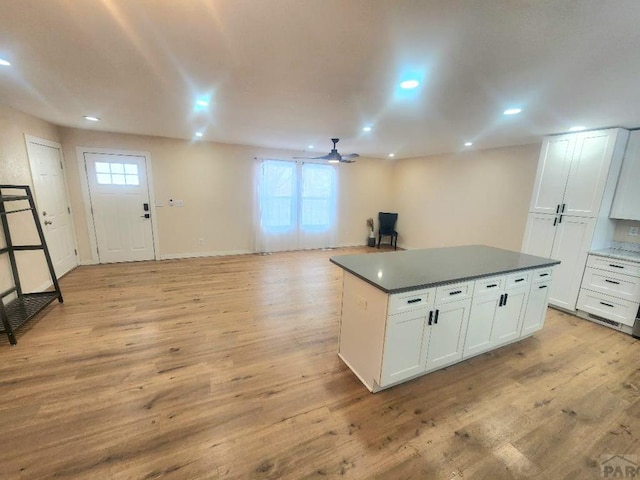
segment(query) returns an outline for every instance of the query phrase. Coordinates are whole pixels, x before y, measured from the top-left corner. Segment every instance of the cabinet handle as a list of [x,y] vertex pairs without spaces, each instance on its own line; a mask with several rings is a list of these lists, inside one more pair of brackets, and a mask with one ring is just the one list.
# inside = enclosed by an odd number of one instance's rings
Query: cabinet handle
[[559,218],[558,224],[560,224],[562,221],[563,215],[561,214]]
[[620,284],[620,282],[607,279],[605,279],[605,283],[606,282],[618,285]]
[[505,293],[504,295],[504,299],[503,306],[506,306],[508,298],[508,294]]
[[556,214],[558,214],[560,209],[560,204],[558,204],[556,208]]
[[602,302],[599,302],[600,304],[610,307],[612,307],[613,309],[614,305],[604,302],[600,301]]
[[432,325],[433,313],[435,312],[431,311],[429,313],[428,325]]
[[462,290],[455,290],[457,291],[453,291],[448,294],[452,295],[456,295],[462,293]]
[[555,227],[557,224],[558,218],[556,217],[555,216],[553,226]]
[[412,299],[407,301],[408,304],[411,304],[420,302],[423,300],[420,298],[415,298],[417,299]]
[[544,277],[549,275],[549,273],[543,273],[538,275],[540,276],[538,277]]
[[547,288],[547,285],[542,285],[544,286],[540,286],[537,288],[542,289]]
[[499,303],[498,307],[501,307],[503,304],[504,298],[504,294],[501,294]]
[[491,285],[487,285],[486,288],[494,288],[498,286],[497,284],[489,284]]
[[521,282],[525,280],[524,278],[518,278],[520,279],[516,279],[515,282],[516,283]]
[[439,311],[437,308],[435,311],[434,322],[432,323],[436,324],[438,323]]
[[566,205],[566,204],[563,203],[562,206],[561,212],[564,213]]
[[619,269],[623,269],[626,267],[619,265],[613,264],[609,264],[610,267],[619,268]]

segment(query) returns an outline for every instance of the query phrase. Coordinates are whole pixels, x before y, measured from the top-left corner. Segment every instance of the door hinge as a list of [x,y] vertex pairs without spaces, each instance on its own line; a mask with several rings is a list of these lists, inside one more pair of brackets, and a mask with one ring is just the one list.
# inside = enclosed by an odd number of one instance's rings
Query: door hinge
[[71,211],[70,213],[70,207],[67,207],[68,212],[70,215]]
[[93,209],[91,206],[90,208],[92,216],[94,214]]
[[74,253],[77,257],[77,249],[74,249]]
[[62,171],[63,169],[63,164],[61,160],[60,162],[60,167]]
[[100,248],[96,247],[96,251],[99,256],[99,249]]

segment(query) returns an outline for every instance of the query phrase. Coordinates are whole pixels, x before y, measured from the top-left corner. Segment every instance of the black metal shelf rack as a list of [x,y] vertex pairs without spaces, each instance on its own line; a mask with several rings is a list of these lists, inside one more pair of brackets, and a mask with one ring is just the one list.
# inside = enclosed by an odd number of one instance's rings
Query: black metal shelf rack
[[[63,299],[48,248],[47,247],[42,227],[38,218],[33,196],[29,186],[17,185],[0,185],[0,221],[2,225],[6,246],[0,249],[0,255],[8,254],[14,282],[14,286],[0,293],[0,318],[3,329],[0,333],[6,333],[11,344],[17,344],[14,331],[23,325],[44,308],[56,299],[62,304]],[[24,293],[21,285],[15,253],[21,251],[33,251],[42,250],[44,254],[49,271],[53,287],[52,291],[32,293]],[[41,243],[35,245],[14,245],[12,239],[7,216],[16,213],[31,211]],[[28,207],[8,210],[6,204],[21,201],[27,201]],[[5,190],[20,191],[22,194],[3,194]],[[5,303],[4,298],[14,294],[14,298]]]

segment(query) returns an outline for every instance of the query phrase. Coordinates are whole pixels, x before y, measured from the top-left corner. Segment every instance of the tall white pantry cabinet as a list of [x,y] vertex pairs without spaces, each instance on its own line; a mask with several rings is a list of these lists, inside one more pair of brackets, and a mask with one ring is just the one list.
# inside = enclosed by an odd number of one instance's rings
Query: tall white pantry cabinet
[[615,221],[610,219],[609,215],[627,141],[630,132],[619,128],[608,129],[544,137],[524,237],[522,251],[529,254],[561,260],[561,264],[557,266],[549,297],[549,304],[574,312],[589,249],[609,248],[615,228]]

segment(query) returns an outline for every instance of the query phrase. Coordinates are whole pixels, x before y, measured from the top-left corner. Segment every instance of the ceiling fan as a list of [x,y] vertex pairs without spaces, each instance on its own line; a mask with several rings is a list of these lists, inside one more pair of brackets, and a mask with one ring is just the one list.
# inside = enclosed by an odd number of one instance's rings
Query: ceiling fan
[[326,160],[330,163],[355,163],[355,158],[359,157],[359,154],[353,153],[346,155],[342,155],[338,152],[335,145],[339,142],[339,138],[334,138],[330,140],[333,142],[333,148],[329,154],[323,156],[315,157],[292,157],[295,159],[311,159]]

